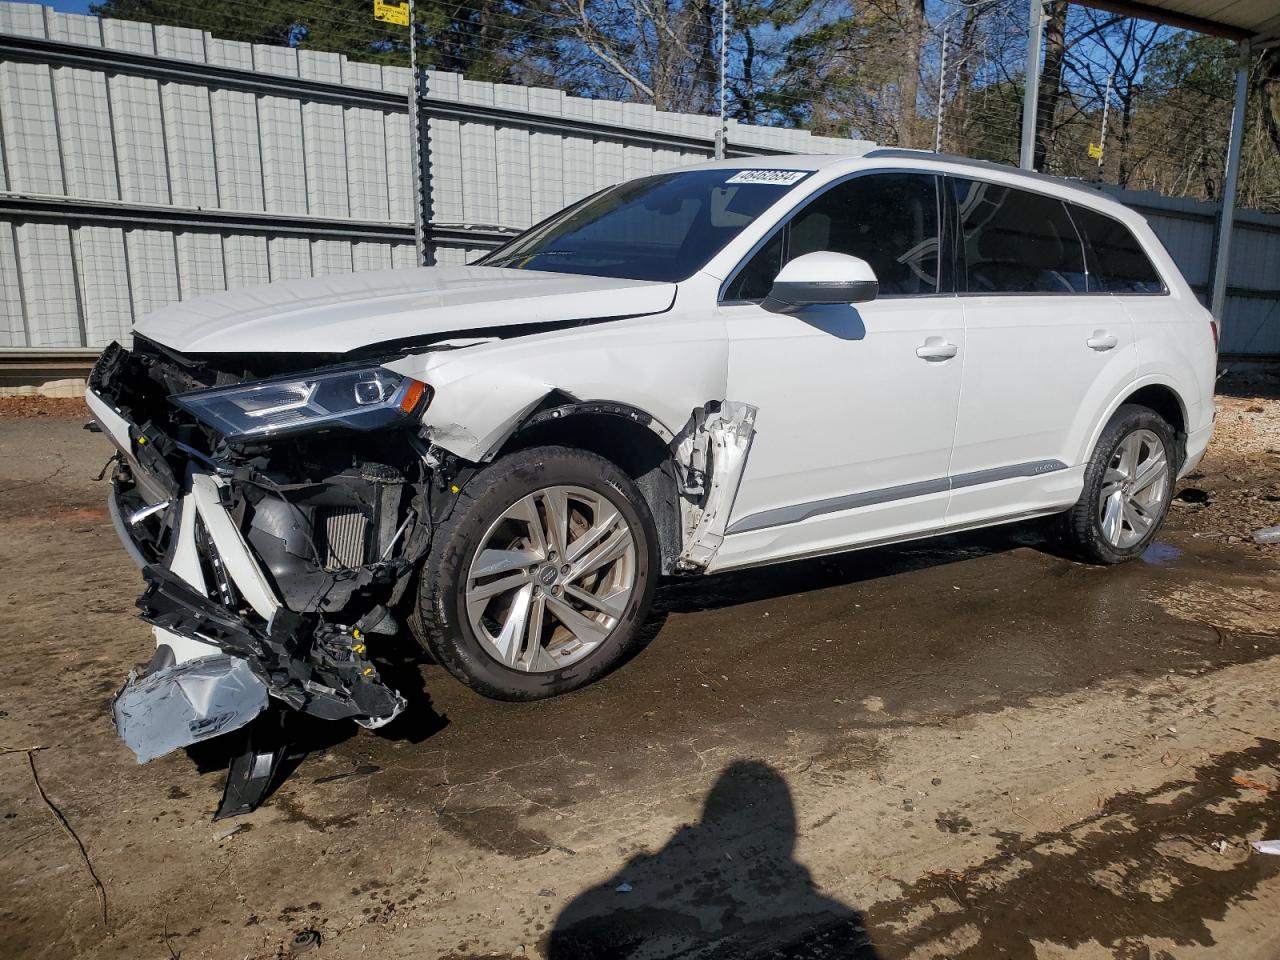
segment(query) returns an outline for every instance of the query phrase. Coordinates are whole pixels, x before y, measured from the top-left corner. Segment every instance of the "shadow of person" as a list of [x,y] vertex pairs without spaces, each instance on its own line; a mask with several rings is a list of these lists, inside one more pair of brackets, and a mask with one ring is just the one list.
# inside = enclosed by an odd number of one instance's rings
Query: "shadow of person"
[[807,869],[792,859],[797,837],[796,815],[789,788],[780,773],[766,763],[740,760],[726,769],[708,795],[700,822],[682,827],[659,852],[635,856],[607,881],[580,894],[563,909],[547,939],[544,952],[548,960],[586,960],[693,957],[730,958],[785,958],[873,960],[878,957],[857,911],[817,892]]

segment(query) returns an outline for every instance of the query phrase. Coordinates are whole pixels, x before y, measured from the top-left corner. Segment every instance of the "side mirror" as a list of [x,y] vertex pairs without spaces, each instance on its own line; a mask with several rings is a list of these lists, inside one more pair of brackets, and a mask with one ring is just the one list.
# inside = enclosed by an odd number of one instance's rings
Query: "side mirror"
[[812,305],[861,303],[873,300],[878,296],[878,281],[870,265],[864,259],[829,251],[819,251],[797,257],[786,264],[776,277],[769,295],[765,302],[766,307],[784,312]]

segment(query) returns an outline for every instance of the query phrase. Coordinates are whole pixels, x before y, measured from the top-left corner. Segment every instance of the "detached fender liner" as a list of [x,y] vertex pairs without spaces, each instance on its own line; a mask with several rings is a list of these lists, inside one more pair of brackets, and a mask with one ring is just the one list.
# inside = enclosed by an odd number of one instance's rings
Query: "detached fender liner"
[[142,572],[149,585],[137,602],[143,620],[163,630],[217,647],[226,654],[245,660],[272,697],[299,711],[329,720],[351,719],[368,728],[378,728],[398,716],[407,703],[399,693],[383,683],[366,656],[358,632],[323,622],[316,615],[301,615],[280,607],[265,627],[253,626],[219,603],[203,595],[173,573],[150,564]]

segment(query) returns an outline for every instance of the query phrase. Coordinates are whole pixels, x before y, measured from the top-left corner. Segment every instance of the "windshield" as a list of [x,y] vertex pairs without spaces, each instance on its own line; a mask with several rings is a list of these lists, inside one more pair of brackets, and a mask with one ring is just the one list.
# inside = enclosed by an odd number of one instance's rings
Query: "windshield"
[[767,169],[706,169],[643,178],[611,187],[541,223],[479,261],[482,265],[619,278],[673,282],[689,278],[769,206],[809,175],[806,171]]

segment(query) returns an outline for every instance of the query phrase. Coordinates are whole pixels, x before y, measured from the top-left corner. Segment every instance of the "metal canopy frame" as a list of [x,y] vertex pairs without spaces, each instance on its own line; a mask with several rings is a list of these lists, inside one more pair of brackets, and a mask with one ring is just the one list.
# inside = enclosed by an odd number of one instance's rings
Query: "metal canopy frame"
[[[1275,33],[1275,19],[1271,20],[1270,32],[1256,33],[1238,25],[1183,13],[1169,8],[1157,0],[1072,0],[1080,5],[1233,40],[1238,44],[1239,53],[1220,214],[1218,220],[1210,301],[1210,310],[1221,327],[1224,317],[1232,231],[1247,99],[1251,52],[1280,44],[1280,34]],[[1027,73],[1022,118],[1020,166],[1028,170],[1034,169],[1034,149],[1041,67],[1044,0],[1029,0]]]

